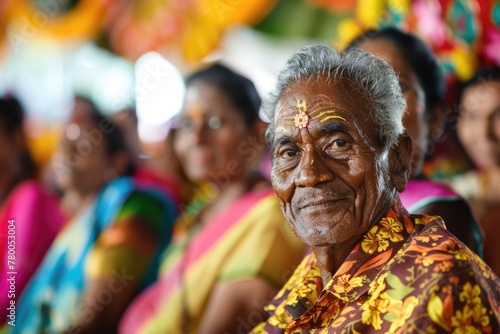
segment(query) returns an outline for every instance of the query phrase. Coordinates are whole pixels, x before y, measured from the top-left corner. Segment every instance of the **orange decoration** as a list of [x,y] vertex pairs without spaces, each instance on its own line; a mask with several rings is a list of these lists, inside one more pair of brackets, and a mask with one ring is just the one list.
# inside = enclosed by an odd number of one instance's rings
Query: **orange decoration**
[[189,0],[167,1],[163,0],[131,1],[120,0],[115,3],[106,23],[106,29],[110,38],[113,49],[120,54],[134,60],[147,51],[164,51],[169,54],[190,62],[197,62],[212,52],[217,46],[226,29],[233,25],[251,25],[255,24],[268,14],[271,9],[277,1],[253,0]]

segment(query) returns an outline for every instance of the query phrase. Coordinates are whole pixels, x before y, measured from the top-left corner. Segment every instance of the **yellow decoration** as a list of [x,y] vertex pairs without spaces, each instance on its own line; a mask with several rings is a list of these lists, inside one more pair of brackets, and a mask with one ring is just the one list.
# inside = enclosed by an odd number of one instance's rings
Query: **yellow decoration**
[[405,15],[406,14],[410,12],[411,6],[411,1],[409,0],[387,0],[388,5],[392,10]]
[[61,136],[60,130],[54,128],[50,129],[41,130],[44,131],[35,137],[28,135],[27,140],[28,147],[31,154],[35,162],[38,166],[42,166],[48,163],[51,157],[55,151]]
[[470,79],[473,75],[477,67],[477,57],[472,49],[468,49],[464,47],[456,47],[450,51],[449,57],[454,66],[456,74],[459,79],[463,81]]
[[16,38],[32,39],[30,38],[44,37],[60,39],[72,38],[73,39],[82,39],[91,38],[96,36],[101,32],[103,18],[109,1],[85,0],[80,0],[73,8],[63,15],[58,15],[58,1],[50,2],[45,9],[36,7],[34,1],[26,0],[17,0],[12,2],[7,6],[6,13],[7,19],[12,32],[17,34]]
[[361,23],[366,27],[374,28],[379,26],[382,22],[385,11],[386,10],[385,1],[375,0],[358,0],[358,5],[356,9],[356,16],[360,23]]
[[194,62],[200,60],[217,47],[224,31],[224,27],[211,24],[209,20],[199,19],[193,19],[190,24],[187,24],[184,28],[183,34],[181,40],[179,41],[182,54],[185,60]]
[[261,0],[195,0],[187,2],[177,1],[153,0],[144,1],[118,0],[118,4],[114,7],[115,13],[107,22],[111,43],[115,51],[131,59],[135,59],[144,53],[150,51],[159,51],[167,55],[171,59],[180,59],[188,65],[199,61],[211,53],[219,44],[221,37],[230,26],[241,24],[246,25],[253,25],[263,18],[275,4],[276,0],[269,1]]
[[222,27],[226,27],[229,25],[241,23],[251,25],[256,24],[260,19],[266,15],[276,2],[277,1],[267,1],[259,0],[255,1],[247,0],[199,0],[198,3],[199,12],[203,18],[204,17]]
[[334,43],[336,48],[340,50],[344,50],[348,46],[351,41],[361,34],[363,30],[361,26],[352,18],[348,18],[340,22],[338,28],[339,34],[337,38]]
[[216,48],[221,38],[225,31],[229,26],[238,24],[251,25],[255,24],[266,15],[277,1],[253,0],[199,0],[195,2],[193,10],[188,17],[180,42],[183,56],[187,61],[197,61],[208,55],[212,50]]

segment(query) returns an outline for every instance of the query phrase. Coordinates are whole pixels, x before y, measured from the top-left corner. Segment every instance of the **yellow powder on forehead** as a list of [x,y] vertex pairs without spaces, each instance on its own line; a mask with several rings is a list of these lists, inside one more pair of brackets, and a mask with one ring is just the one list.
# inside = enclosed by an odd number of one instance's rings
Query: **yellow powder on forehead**
[[316,112],[318,111],[313,111],[312,114],[317,114],[311,118],[314,119],[316,119],[322,117],[319,121],[323,123],[324,122],[329,119],[340,119],[344,121],[346,121],[347,120],[343,117],[338,115],[336,115],[336,110],[326,110],[328,111],[323,111],[319,113]]
[[[345,111],[345,108],[340,104],[332,101],[331,97],[325,94],[318,94],[308,101],[304,98],[296,98],[295,112],[292,113],[288,116],[294,120],[291,121],[285,118],[282,122],[286,125],[294,125],[299,128],[307,127],[311,119],[317,119],[322,123],[331,119],[338,119],[347,122],[345,118],[336,114],[340,110]],[[283,109],[285,109],[286,104],[282,104],[276,113],[274,121],[276,122]],[[276,129],[276,132],[285,131],[284,127],[281,126]],[[323,110],[326,108],[330,108],[327,110]]]
[[305,99],[303,98],[298,98],[297,101],[297,106],[298,112],[307,112],[307,104]]
[[274,120],[276,121],[276,120],[283,109],[284,109],[285,105],[286,104],[282,104],[282,105],[278,110],[276,113]]
[[279,128],[276,128],[275,132],[277,133],[280,132],[285,132],[287,131],[285,127],[281,126],[277,127]]

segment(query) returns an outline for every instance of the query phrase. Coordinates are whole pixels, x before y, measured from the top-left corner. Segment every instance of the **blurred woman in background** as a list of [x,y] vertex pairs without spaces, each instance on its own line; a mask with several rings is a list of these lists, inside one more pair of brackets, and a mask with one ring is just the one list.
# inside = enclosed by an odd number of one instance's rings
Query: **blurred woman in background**
[[[23,129],[24,113],[20,103],[13,97],[2,97],[0,101],[0,256],[0,297],[0,325],[6,321],[11,300],[16,301],[30,278],[38,266],[47,250],[63,224],[64,220],[56,199],[43,188],[37,180],[37,169],[28,149]],[[6,280],[12,276],[9,272],[15,272],[15,297],[8,298],[11,282]]]
[[159,145],[147,145],[141,142],[138,132],[138,120],[135,109],[131,108],[126,108],[113,113],[111,120],[126,134],[125,139],[126,143],[135,165],[134,180],[141,185],[153,185],[162,189],[171,198],[178,204],[183,203],[182,193],[185,182],[180,165],[173,151],[173,146],[172,141],[174,129],[169,129],[168,134],[161,146]]
[[495,237],[500,235],[500,67],[481,69],[474,77],[463,85],[459,106],[459,117],[457,125],[457,131],[458,137],[467,154],[474,164],[476,169],[454,178],[450,183],[455,190],[469,201],[485,232],[485,243],[484,260],[500,276],[500,243],[496,242]]
[[108,119],[103,117],[90,101],[83,98],[77,98],[71,119],[64,134],[54,166],[63,192],[66,211],[72,216],[66,226],[57,237],[21,298],[16,313],[17,325],[11,329],[13,333],[62,333],[74,331],[80,333],[111,333],[115,331],[117,323],[126,306],[138,292],[156,279],[161,252],[170,240],[172,224],[176,210],[171,201],[161,192],[154,189],[139,187],[130,176],[135,169],[127,149],[122,132]]
[[405,190],[400,196],[402,203],[411,213],[415,213],[441,216],[447,223],[447,229],[478,254],[483,257],[483,234],[467,203],[446,185],[428,180],[422,175],[422,167],[426,156],[434,135],[442,129],[443,123],[445,82],[436,58],[425,44],[415,36],[401,31],[395,28],[387,28],[379,31],[371,30],[366,32],[351,43],[350,48],[359,48],[371,53],[387,61],[399,76],[400,86],[407,103],[407,111],[404,116],[403,123],[407,132],[413,137],[413,149],[412,174]]
[[277,199],[267,181],[257,171],[259,158],[263,150],[265,124],[258,117],[260,99],[254,86],[249,80],[221,65],[215,65],[194,74],[187,79],[187,90],[184,106],[178,121],[179,127],[175,132],[174,143],[175,152],[186,176],[195,188],[192,201],[183,211],[175,226],[173,243],[168,247],[162,266],[160,280],[138,297],[127,311],[120,325],[120,333],[206,333],[247,332],[264,317],[261,310],[265,302],[270,299],[274,291],[283,285],[303,255],[303,246],[291,233],[283,216]]

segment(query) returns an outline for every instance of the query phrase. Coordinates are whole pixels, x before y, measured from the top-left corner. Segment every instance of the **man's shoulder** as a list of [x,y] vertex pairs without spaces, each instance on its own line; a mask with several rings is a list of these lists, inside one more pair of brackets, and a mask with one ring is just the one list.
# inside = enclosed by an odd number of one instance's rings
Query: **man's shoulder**
[[410,214],[409,217],[413,224],[413,228],[409,236],[409,240],[415,240],[415,242],[427,242],[428,238],[424,236],[430,237],[432,235],[431,239],[435,241],[439,239],[450,239],[454,242],[455,241],[463,245],[453,234],[449,232],[444,221],[441,216],[437,215],[414,214]]
[[482,281],[485,279],[495,286],[500,293],[500,280],[483,260],[473,251],[446,229],[443,220],[438,216],[416,215],[410,215],[411,218],[414,223],[414,228],[407,241],[398,254],[399,263],[409,266],[418,267],[417,269],[429,273],[438,273],[443,277],[447,277],[457,275],[466,275],[472,280]]
[[[407,241],[403,247],[404,252],[420,253],[425,254],[444,253],[452,255],[462,253],[479,258],[474,252],[448,230],[447,229],[445,223],[441,217],[437,215],[433,216],[421,214],[412,214],[409,216],[413,224],[413,229],[408,237]],[[460,259],[460,256],[455,256],[454,258]]]

